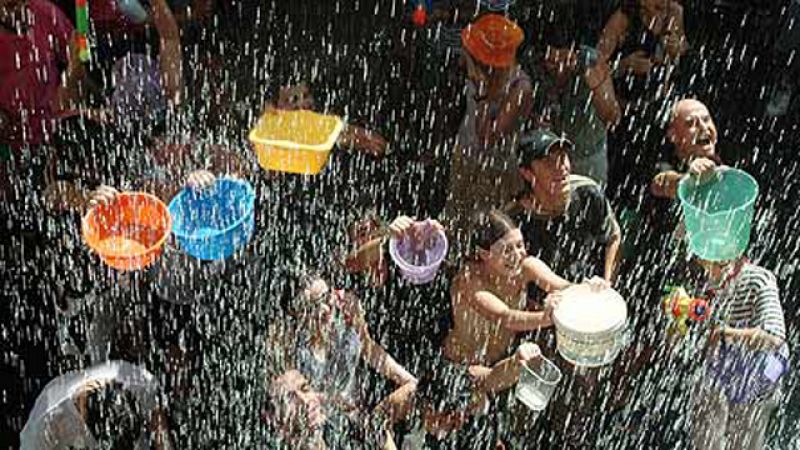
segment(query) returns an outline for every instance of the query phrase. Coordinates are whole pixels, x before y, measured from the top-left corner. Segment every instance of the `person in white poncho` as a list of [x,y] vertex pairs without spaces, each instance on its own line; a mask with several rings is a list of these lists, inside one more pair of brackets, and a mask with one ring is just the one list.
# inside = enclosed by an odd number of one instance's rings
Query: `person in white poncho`
[[48,383],[38,397],[21,434],[21,449],[26,450],[85,448],[143,449],[147,448],[166,449],[168,434],[166,416],[158,401],[159,387],[153,375],[143,368],[123,361],[109,361],[84,370],[66,373]]

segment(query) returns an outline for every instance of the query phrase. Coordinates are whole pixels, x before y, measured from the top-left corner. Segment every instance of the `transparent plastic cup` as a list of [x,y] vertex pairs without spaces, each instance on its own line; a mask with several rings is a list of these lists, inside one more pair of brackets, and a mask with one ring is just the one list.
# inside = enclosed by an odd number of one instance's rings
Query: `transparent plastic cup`
[[544,357],[540,357],[530,361],[522,366],[518,383],[517,384],[515,394],[516,399],[533,411],[543,411],[547,406],[552,395],[562,376],[560,369],[550,360]]

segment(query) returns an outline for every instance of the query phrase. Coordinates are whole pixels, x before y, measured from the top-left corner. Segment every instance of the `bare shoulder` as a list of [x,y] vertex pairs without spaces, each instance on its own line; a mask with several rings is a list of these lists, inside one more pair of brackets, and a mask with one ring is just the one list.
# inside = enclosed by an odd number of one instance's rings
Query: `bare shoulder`
[[475,263],[467,262],[454,279],[451,286],[451,295],[455,301],[472,295],[479,290],[482,284],[477,274],[478,269]]

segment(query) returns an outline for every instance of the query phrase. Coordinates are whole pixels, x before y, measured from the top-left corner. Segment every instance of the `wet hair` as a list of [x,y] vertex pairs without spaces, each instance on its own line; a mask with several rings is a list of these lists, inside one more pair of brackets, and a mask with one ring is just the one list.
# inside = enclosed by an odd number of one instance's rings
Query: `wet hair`
[[472,231],[469,248],[469,257],[476,259],[478,250],[480,249],[487,250],[495,243],[504,237],[508,232],[518,228],[517,223],[505,213],[497,209],[493,209],[489,211],[479,214],[473,218]]
[[281,305],[283,312],[293,317],[298,318],[305,313],[308,300],[304,295],[304,291],[312,285],[314,281],[320,279],[327,282],[328,278],[322,273],[305,265],[301,264],[286,271],[285,276],[286,278],[282,292]]
[[146,429],[146,421],[141,406],[132,393],[118,383],[112,383],[88,394],[85,422],[88,429],[101,448],[120,450],[135,449],[138,441]]

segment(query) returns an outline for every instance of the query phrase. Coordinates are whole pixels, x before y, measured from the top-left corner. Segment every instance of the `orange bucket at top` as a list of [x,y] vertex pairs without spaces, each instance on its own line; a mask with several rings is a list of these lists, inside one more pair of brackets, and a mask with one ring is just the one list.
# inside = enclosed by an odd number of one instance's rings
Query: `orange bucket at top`
[[82,219],[82,233],[84,241],[108,266],[121,271],[130,271],[144,268],[151,264],[161,253],[171,230],[172,222],[167,206],[155,196],[139,192],[119,193],[110,203],[98,205],[90,209]]

